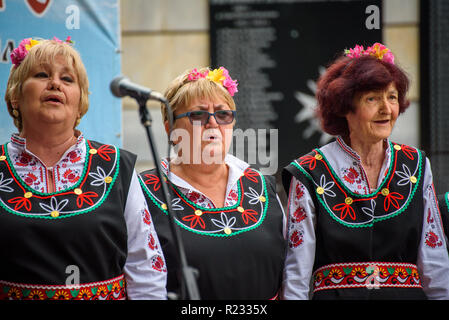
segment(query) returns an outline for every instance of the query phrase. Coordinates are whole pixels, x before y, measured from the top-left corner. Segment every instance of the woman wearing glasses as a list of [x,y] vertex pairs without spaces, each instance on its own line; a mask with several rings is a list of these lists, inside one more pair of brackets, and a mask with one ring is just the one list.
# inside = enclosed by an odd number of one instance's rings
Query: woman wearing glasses
[[[261,174],[247,163],[227,153],[231,144],[236,111],[233,96],[237,89],[237,82],[231,79],[227,70],[222,67],[213,71],[207,68],[188,70],[172,81],[165,94],[172,108],[174,123],[170,139],[174,146],[176,158],[163,160],[161,165],[164,176],[164,183],[169,183],[176,224],[180,231],[184,243],[188,264],[199,271],[198,283],[201,299],[270,299],[276,297],[281,283],[285,247],[283,210],[276,194],[274,180]],[[176,250],[170,230],[166,204],[162,195],[161,182],[154,169],[141,173],[140,178],[165,257],[168,271],[167,291],[174,292],[179,290],[178,274],[179,268]],[[163,104],[162,113],[166,130],[169,134],[167,111]],[[154,245],[151,238],[148,245]]]

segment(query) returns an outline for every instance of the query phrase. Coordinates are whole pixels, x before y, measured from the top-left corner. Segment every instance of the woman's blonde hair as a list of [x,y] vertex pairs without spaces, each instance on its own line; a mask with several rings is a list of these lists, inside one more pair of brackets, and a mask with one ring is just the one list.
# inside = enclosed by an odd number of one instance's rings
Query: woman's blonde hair
[[67,43],[54,40],[41,40],[39,44],[31,47],[24,59],[18,66],[12,66],[6,88],[5,99],[9,113],[14,120],[14,124],[18,128],[19,132],[22,130],[22,119],[20,114],[17,118],[13,114],[13,110],[12,101],[20,99],[23,83],[29,78],[34,67],[39,64],[45,63],[52,64],[57,56],[61,56],[66,59],[67,63],[72,64],[75,71],[80,89],[80,119],[87,112],[89,105],[88,95],[89,95],[88,89],[89,85],[87,74],[85,67],[78,52],[72,46]]
[[[170,105],[173,113],[180,107],[189,105],[193,101],[196,99],[202,99],[215,100],[222,97],[232,110],[236,110],[236,106],[234,100],[226,88],[216,82],[203,78],[195,80],[189,80],[187,76],[195,69],[189,69],[174,79],[167,88],[164,94]],[[168,120],[167,112],[165,104],[161,104],[161,110],[163,122]],[[201,68],[197,70],[198,73],[202,73],[212,70],[206,67],[207,68]]]

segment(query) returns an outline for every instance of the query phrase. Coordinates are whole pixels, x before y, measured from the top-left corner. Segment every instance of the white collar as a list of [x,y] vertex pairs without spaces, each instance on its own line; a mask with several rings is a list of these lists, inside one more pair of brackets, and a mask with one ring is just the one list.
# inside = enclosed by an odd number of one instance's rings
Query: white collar
[[[39,162],[43,164],[40,158],[33,153],[27,149],[26,142],[26,138],[20,137],[19,133],[15,133],[11,135],[10,143],[8,145],[8,152],[10,153],[19,154],[23,152],[32,156],[39,160]],[[67,149],[60,159],[64,159],[67,154],[75,150],[79,150],[81,155],[85,155],[85,140],[83,135],[80,131],[76,131],[78,135],[76,143]]]
[[[33,154],[27,149],[26,144],[26,138],[22,137],[20,137],[19,133],[13,133],[15,134],[11,134],[10,142],[15,148],[17,150],[21,151],[25,151],[31,154]],[[79,131],[77,130],[78,137],[77,138],[76,144],[70,148],[79,148],[81,144],[82,146],[84,143],[84,138],[83,134]]]
[[[229,169],[227,185],[227,193],[232,186],[239,180],[243,173],[249,166],[249,164],[241,160],[230,154],[226,154],[224,161],[226,165],[228,165]],[[172,172],[170,171],[168,174],[168,160],[169,159],[165,158],[161,160],[161,167],[164,174],[167,175],[171,182],[179,187],[200,192],[197,190],[187,182]]]
[[[361,158],[356,151],[354,151],[351,147],[347,145],[341,136],[337,136],[336,139],[337,144],[343,152],[359,162],[361,161]],[[384,140],[387,144],[386,153],[385,155],[388,160],[390,158],[391,150],[390,145],[390,141],[388,138]]]

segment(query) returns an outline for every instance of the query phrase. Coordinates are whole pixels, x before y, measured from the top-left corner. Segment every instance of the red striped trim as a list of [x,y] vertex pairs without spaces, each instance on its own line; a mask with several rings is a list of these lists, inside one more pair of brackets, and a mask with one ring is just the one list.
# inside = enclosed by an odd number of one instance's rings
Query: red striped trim
[[378,262],[358,262],[356,263],[341,263],[326,265],[318,269],[314,272],[313,279],[314,292],[322,290],[359,288],[376,289],[384,287],[411,288],[422,288],[420,276],[416,265],[408,263]]
[[123,274],[119,276],[108,280],[76,285],[42,285],[17,283],[0,280],[0,300],[86,300],[122,300],[126,299],[126,282]]
[[11,142],[18,145],[20,147],[22,147],[26,145],[26,141],[25,139],[15,135],[12,135],[11,138]]
[[358,160],[360,160],[360,157],[348,146],[346,144],[342,139],[341,137],[337,137],[337,139],[336,140],[343,150],[347,153],[352,157]]

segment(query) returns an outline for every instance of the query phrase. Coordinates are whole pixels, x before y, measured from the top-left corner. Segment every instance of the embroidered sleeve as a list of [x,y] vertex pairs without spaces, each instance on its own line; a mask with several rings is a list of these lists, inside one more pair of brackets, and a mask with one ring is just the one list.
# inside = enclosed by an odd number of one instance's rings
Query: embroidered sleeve
[[432,176],[429,159],[426,159],[426,171],[423,188],[424,188],[424,214],[422,234],[418,257],[418,266],[421,270],[423,287],[426,294],[429,299],[449,299],[449,257],[447,251],[446,243],[443,230],[442,223],[434,188],[432,180]]
[[287,214],[287,237],[288,244],[282,289],[282,298],[290,300],[309,299],[309,285],[313,269],[315,253],[315,233],[314,229],[315,223],[315,208],[311,197],[308,191],[302,183],[295,178],[292,178],[288,197]]
[[125,266],[125,273],[127,284],[128,299],[162,300],[166,298],[166,281],[167,273],[164,256],[143,194],[139,184],[137,175],[134,171],[126,204],[125,213],[125,217],[128,233],[128,255]]

